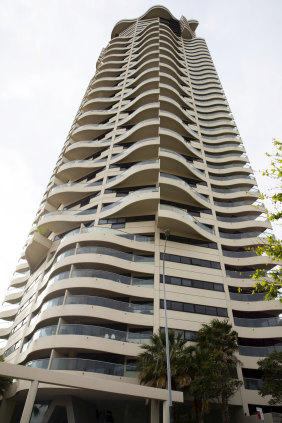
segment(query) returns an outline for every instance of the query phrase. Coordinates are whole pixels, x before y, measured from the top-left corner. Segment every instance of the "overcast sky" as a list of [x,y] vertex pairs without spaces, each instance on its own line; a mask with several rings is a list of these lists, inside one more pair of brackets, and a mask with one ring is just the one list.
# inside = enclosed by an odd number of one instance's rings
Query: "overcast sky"
[[[156,3],[146,0],[78,0],[0,0],[0,39],[1,51],[0,82],[1,132],[0,155],[0,180],[2,196],[0,262],[1,269],[0,298],[11,277],[51,174],[89,81],[95,72],[95,64],[101,49],[107,45],[114,24],[121,19],[137,18]],[[255,169],[263,169],[266,165],[265,151],[270,151],[272,138],[282,139],[282,81],[282,45],[282,0],[173,0],[161,2],[179,19],[183,15],[188,19],[197,19],[200,24],[196,34],[206,39],[221,81],[251,162]]]

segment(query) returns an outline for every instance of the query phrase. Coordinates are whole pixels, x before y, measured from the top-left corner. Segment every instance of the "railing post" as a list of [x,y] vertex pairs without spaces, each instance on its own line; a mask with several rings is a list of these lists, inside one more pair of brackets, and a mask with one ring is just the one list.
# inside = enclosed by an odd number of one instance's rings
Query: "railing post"
[[20,423],[29,423],[32,413],[34,404],[36,397],[39,382],[37,380],[33,380],[31,383],[27,396],[25,403],[25,404]]

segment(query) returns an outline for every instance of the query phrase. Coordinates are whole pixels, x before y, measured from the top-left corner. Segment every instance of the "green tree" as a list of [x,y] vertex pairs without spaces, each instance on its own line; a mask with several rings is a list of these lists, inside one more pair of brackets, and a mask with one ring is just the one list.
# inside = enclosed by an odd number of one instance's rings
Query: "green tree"
[[[1,376],[0,377],[0,395],[2,398],[4,394],[7,389],[12,382],[12,378]],[[4,357],[2,356],[4,355],[0,356],[0,362],[4,362]]]
[[[197,344],[188,347],[180,332],[176,337],[173,330],[169,330],[169,339],[172,389],[188,390],[193,397],[195,416],[197,423],[203,423],[205,414],[208,410],[208,401],[216,398],[222,407],[223,422],[228,423],[229,419],[228,401],[242,383],[236,377],[236,368],[238,361],[233,353],[238,349],[236,332],[232,330],[232,326],[226,321],[221,321],[214,319],[209,324],[205,324],[197,335]],[[139,379],[141,384],[162,388],[167,388],[166,342],[164,331],[158,333],[151,336],[151,344],[141,346],[144,351],[139,354],[138,361],[140,372]]]
[[[266,292],[265,300],[270,300],[279,297],[282,303],[282,299],[279,290],[282,286],[282,270],[280,265],[275,266],[275,264],[281,262],[282,258],[282,241],[271,235],[267,237],[266,243],[257,247],[256,251],[258,255],[265,255],[271,258],[274,267],[269,271],[266,269],[257,269],[253,277],[257,281],[254,287],[257,292]],[[282,214],[282,163],[282,143],[274,139],[275,154],[266,154],[271,160],[269,168],[262,173],[264,176],[272,178],[275,182],[274,188],[270,190],[268,194],[261,194],[260,198],[263,200],[270,200],[272,205],[271,210],[267,210],[267,216],[270,221],[276,224],[281,224]]]
[[258,361],[259,369],[262,373],[263,388],[258,392],[262,396],[271,395],[271,398],[269,402],[270,405],[282,404],[282,352],[273,351],[267,358]]
[[[164,331],[160,330],[158,334],[153,334],[150,338],[150,344],[146,344],[141,346],[144,351],[139,354],[138,359],[138,368],[140,369],[139,380],[141,384],[154,387],[163,388],[167,388],[167,373],[166,350],[166,340]],[[171,377],[171,381],[172,389],[181,389],[190,384],[190,376],[185,371],[183,357],[185,356],[186,342],[182,337],[181,333],[175,336],[175,330],[169,330],[168,334],[170,355]]]
[[226,320],[222,321],[215,319],[208,324],[205,323],[197,335],[197,345],[195,348],[195,361],[198,365],[199,369],[192,378],[190,389],[195,399],[199,401],[202,399],[202,413],[205,409],[203,404],[209,399],[216,399],[221,406],[222,416],[223,423],[230,423],[229,409],[228,404],[230,398],[237,390],[241,386],[242,382],[237,379],[236,367],[239,362],[234,353],[238,350],[238,335],[236,331],[232,330],[232,325]]

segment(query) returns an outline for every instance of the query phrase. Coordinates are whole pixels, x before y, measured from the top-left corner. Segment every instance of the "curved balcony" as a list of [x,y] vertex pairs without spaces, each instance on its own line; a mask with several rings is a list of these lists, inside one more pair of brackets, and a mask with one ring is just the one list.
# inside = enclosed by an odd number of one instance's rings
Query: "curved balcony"
[[111,143],[111,139],[104,140],[100,141],[95,141],[91,139],[92,140],[86,140],[75,142],[69,145],[66,149],[64,153],[65,155],[70,161],[83,159],[91,154],[97,153],[101,151],[110,146]]
[[90,171],[99,170],[104,168],[107,162],[107,157],[97,160],[75,160],[65,163],[59,167],[57,173],[57,177],[61,179],[74,180],[81,178],[87,175]]
[[[120,274],[100,269],[96,269],[90,268],[89,269],[85,268],[86,269],[75,269],[71,271],[65,271],[58,273],[54,276],[50,278],[48,282],[48,287],[62,280],[76,278],[87,278],[111,281],[125,285],[137,287],[153,288],[154,284],[154,277],[144,278],[140,278],[127,276]],[[142,261],[138,262],[142,264]]]
[[157,137],[158,135],[159,120],[158,118],[154,118],[152,119],[148,119],[135,125],[130,129],[126,131],[126,133],[120,135],[115,138],[116,143],[121,143],[124,141],[129,141],[132,135],[134,136],[134,141],[137,141],[142,140],[146,138]]
[[193,105],[189,102],[187,97],[185,98],[179,94],[178,90],[174,88],[168,84],[162,83],[160,83],[159,86],[161,95],[174,100],[175,101],[182,107],[187,108],[188,106],[189,110],[189,111],[193,110]]
[[200,94],[207,91],[207,90],[214,89],[220,90],[222,93],[222,87],[218,79],[209,77],[210,78],[206,78],[205,81],[201,81],[193,82],[192,85],[194,94],[195,93]]
[[0,319],[9,320],[14,320],[15,317],[17,313],[19,305],[19,303],[13,304],[8,303],[8,304],[4,305],[6,304],[0,306]]
[[209,199],[199,193],[192,187],[182,179],[176,176],[170,174],[162,173],[160,175],[160,188],[161,198],[166,200],[173,201],[180,203],[185,203],[194,205],[199,206],[199,204],[205,207],[209,206]]
[[[121,86],[116,86],[114,87],[100,87],[93,89],[87,93],[87,100],[89,100],[95,98],[108,98],[113,96],[120,95],[120,92],[122,88]],[[113,61],[112,64],[114,63]]]
[[95,360],[76,358],[53,358],[50,370],[67,370],[72,371],[91,372],[116,376],[122,377],[123,376],[129,376],[136,377],[137,373],[137,369],[136,366],[130,365],[112,363]]
[[[166,148],[160,148],[160,166],[162,171],[169,173],[176,174],[180,176],[190,177],[194,178],[195,176],[197,180],[205,181],[206,179],[204,172],[197,168],[195,166],[179,153]],[[164,141],[160,144],[163,144],[166,139],[170,146],[173,144],[161,135],[161,141]],[[165,132],[170,134],[172,133],[167,131]],[[185,140],[182,140],[184,145]],[[190,150],[190,145],[188,146]]]
[[[155,72],[157,68],[158,70],[158,60],[155,58],[147,58],[147,60],[145,61],[141,61],[138,65],[133,68],[131,67],[130,71],[128,73],[128,78],[132,79],[133,78],[137,78],[135,79],[134,80],[134,84],[135,83],[138,77],[145,72],[149,70],[154,70]],[[131,80],[130,84],[133,82]],[[126,85],[126,87],[129,86],[129,85]]]
[[115,124],[113,121],[112,123],[108,122],[104,124],[87,124],[81,125],[72,131],[71,136],[74,141],[80,141],[86,139],[92,138],[93,139],[101,135],[106,131],[112,131],[114,128]]
[[97,88],[104,87],[114,87],[119,83],[117,82],[121,82],[125,79],[124,78],[118,75],[114,76],[101,76],[95,79],[91,85],[92,90]]
[[103,207],[101,213],[100,217],[113,216],[118,217],[119,215],[126,216],[138,216],[154,214],[156,212],[159,200],[159,189],[154,187],[149,187],[142,189],[138,190],[126,196],[120,200]]
[[169,227],[174,234],[179,234],[180,236],[187,235],[192,235],[198,238],[206,239],[215,242],[214,230],[201,223],[197,220],[191,215],[182,209],[170,205],[160,204],[158,212],[158,227],[165,229]]
[[240,292],[229,292],[230,299],[234,301],[252,302],[261,301],[265,301],[265,293],[261,293],[247,294]]
[[174,49],[173,49],[163,41],[159,43],[160,53],[160,65],[163,65],[163,61],[169,59],[173,62],[175,69],[175,70],[178,74],[178,78],[181,84],[181,79],[179,76],[181,69],[183,69],[185,75],[185,63],[182,57],[179,56]]
[[11,280],[10,286],[13,287],[17,288],[24,287],[26,285],[29,275],[29,271],[28,273],[22,276],[16,277]]
[[225,186],[230,186],[230,181],[232,186],[239,185],[247,184],[251,186],[257,185],[256,179],[255,179],[254,175],[250,174],[246,175],[238,174],[240,175],[236,174],[235,175],[227,176],[221,176],[211,175],[210,177],[210,181],[212,186],[216,185]]
[[[154,256],[145,256],[132,253],[128,253],[123,251],[111,248],[99,246],[91,245],[93,246],[84,246],[81,243],[80,246],[76,248],[75,247],[68,249],[61,253],[57,255],[54,263],[56,263],[63,259],[67,257],[81,254],[102,255],[109,256],[136,263],[150,264],[154,264]],[[93,259],[94,262],[94,256]]]
[[35,232],[28,241],[25,252],[25,256],[29,264],[29,266],[32,273],[36,268],[46,257],[48,253],[48,252],[52,245],[52,241],[47,238],[39,233]]
[[85,111],[90,110],[94,108],[100,110],[105,109],[108,107],[112,107],[117,106],[117,104],[121,98],[120,96],[114,96],[112,97],[99,97],[91,99],[87,98],[81,107],[81,110]]
[[180,95],[190,98],[190,92],[184,87],[172,76],[168,73],[165,72],[161,72],[159,73],[160,77],[160,83],[165,84],[170,86],[176,90],[180,93]]
[[190,122],[195,124],[195,119],[185,108],[180,106],[178,102],[168,96],[160,95],[160,98],[159,96],[160,101],[161,109],[167,112],[172,113],[177,116],[189,121]]
[[[172,61],[172,59],[167,56],[160,54],[160,70],[161,74],[165,74],[169,75],[183,87],[187,93],[191,96],[191,92],[189,87],[185,68],[180,67]],[[185,81],[187,83],[184,85]]]
[[[117,310],[130,313],[144,314],[153,315],[153,302],[143,303],[145,304],[137,303],[130,303],[123,301],[115,300],[110,298],[106,298],[98,296],[80,295],[67,295],[64,305],[86,305],[95,306]],[[63,304],[64,297],[57,297],[57,298],[50,300],[43,304],[42,311],[43,311],[51,307],[55,307]]]
[[[125,86],[126,89],[133,87],[138,87],[141,83],[145,82],[150,79],[157,78],[159,69],[158,66],[158,62],[154,59],[149,59],[145,61],[147,62],[142,62],[142,64],[132,73],[130,73]],[[141,71],[142,67],[144,69]]]
[[[282,345],[268,346],[245,346],[239,345],[239,354],[243,356],[258,357],[268,357],[271,353],[275,351],[278,352],[282,352]],[[246,388],[249,389],[251,388]]]
[[278,318],[280,317],[275,317],[265,318],[244,318],[234,317],[234,323],[236,326],[243,327],[254,327],[252,328],[261,327],[259,328],[269,327],[282,326],[282,319]]
[[155,137],[153,138],[149,138],[141,140],[136,142],[132,145],[113,157],[112,157],[111,164],[118,163],[125,158],[131,162],[138,161],[144,162],[149,160],[153,157],[157,157],[159,148],[159,138]]
[[263,385],[263,381],[261,379],[251,378],[245,378],[244,376],[243,381],[244,379],[244,385],[245,389],[250,390],[258,390],[262,389]]
[[88,209],[86,210],[59,210],[52,212],[50,212],[42,216],[39,221],[38,226],[40,228],[46,229],[52,232],[59,233],[64,232],[68,230],[74,229],[77,225],[82,223],[92,221],[95,219],[96,209]]
[[159,160],[148,160],[146,161],[137,163],[129,168],[127,170],[116,176],[109,178],[107,182],[107,188],[118,187],[130,186],[151,185],[158,182],[159,167],[160,168]]
[[118,122],[118,127],[129,124],[135,125],[141,122],[148,120],[148,119],[157,118],[158,116],[159,103],[157,102],[153,102],[155,103],[148,103],[140,107],[132,113]]
[[92,194],[99,193],[102,185],[102,180],[97,182],[81,183],[72,183],[62,184],[55,187],[51,190],[48,196],[48,200],[52,205],[58,206],[63,203],[64,204],[72,203],[74,201],[84,198],[86,194]]
[[82,227],[69,232],[62,238],[61,242],[71,237],[75,236],[79,234],[87,234],[92,233],[96,235],[97,234],[98,235],[99,233],[112,235],[120,237],[136,242],[154,243],[154,237],[141,235],[137,235],[129,233],[119,230],[98,226],[100,227]]
[[[12,304],[15,303],[19,303],[21,299],[23,296],[23,291],[22,289],[16,292],[7,292],[7,293],[4,298],[4,302],[8,302]],[[0,308],[1,310],[1,305]]]
[[150,338],[148,334],[140,332],[141,333],[134,332],[122,331],[110,328],[99,326],[92,325],[88,324],[62,324],[58,326],[56,325],[49,326],[39,329],[35,332],[30,340],[23,345],[22,352],[23,352],[29,347],[31,343],[38,339],[42,337],[58,335],[77,335],[91,337],[95,337],[113,340],[123,342],[127,342],[137,344],[146,344],[150,342]]
[[99,110],[90,110],[83,112],[78,116],[77,120],[79,124],[79,126],[84,125],[90,124],[101,125],[105,125],[110,123],[111,122],[104,123],[105,119],[109,119],[113,118],[116,114],[116,111],[112,109],[108,110],[101,110],[97,109]]
[[193,130],[183,121],[177,116],[170,112],[160,110],[160,122],[162,127],[166,129],[172,130],[177,133],[182,137],[189,136],[193,139],[199,140],[198,139],[198,134]]

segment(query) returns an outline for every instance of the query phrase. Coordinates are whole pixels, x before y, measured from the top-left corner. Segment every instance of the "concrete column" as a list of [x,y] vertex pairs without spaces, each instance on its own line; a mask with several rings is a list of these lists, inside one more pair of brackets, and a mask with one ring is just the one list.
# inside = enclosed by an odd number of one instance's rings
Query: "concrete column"
[[151,423],[159,423],[159,401],[157,400],[153,400],[152,398],[151,403]]
[[35,401],[38,388],[39,382],[35,380],[34,379],[31,383],[26,400],[20,423],[29,423],[31,417],[34,404]]
[[170,423],[169,408],[169,404],[168,400],[164,401],[163,402],[163,423]]

